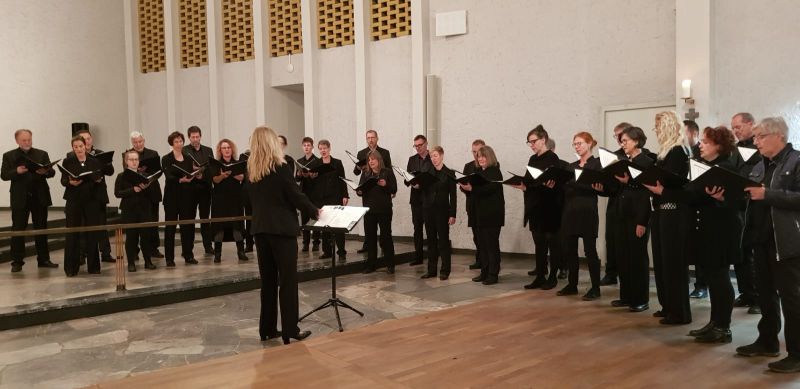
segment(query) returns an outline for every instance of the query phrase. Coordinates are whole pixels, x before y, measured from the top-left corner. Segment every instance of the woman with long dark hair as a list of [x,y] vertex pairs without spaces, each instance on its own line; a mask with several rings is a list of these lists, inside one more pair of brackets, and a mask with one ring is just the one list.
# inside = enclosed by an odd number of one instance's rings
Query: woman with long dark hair
[[377,267],[377,256],[378,228],[380,228],[380,243],[389,274],[393,274],[395,269],[394,260],[394,247],[391,230],[392,218],[392,200],[397,191],[397,184],[396,179],[391,169],[384,166],[381,154],[376,151],[370,151],[367,157],[367,168],[361,176],[359,184],[364,184],[367,180],[374,179],[376,184],[363,192],[359,191],[358,195],[362,196],[364,206],[370,209],[364,216],[365,244],[368,253],[364,273],[373,273]]

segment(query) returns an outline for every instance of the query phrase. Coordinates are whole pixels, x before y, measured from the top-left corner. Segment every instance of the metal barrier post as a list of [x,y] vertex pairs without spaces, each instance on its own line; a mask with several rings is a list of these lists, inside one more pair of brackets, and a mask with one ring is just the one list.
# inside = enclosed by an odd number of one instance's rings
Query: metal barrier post
[[122,228],[117,228],[115,231],[116,261],[115,265],[116,269],[116,291],[122,291],[126,290],[126,275],[125,273],[126,269],[124,261],[124,252],[123,237]]

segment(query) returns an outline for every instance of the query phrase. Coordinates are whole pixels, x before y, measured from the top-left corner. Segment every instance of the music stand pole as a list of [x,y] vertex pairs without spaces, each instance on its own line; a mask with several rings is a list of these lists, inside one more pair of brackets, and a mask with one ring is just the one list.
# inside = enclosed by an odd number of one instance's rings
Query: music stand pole
[[335,312],[339,330],[339,332],[343,332],[343,328],[338,307],[341,307],[349,309],[362,317],[365,315],[362,312],[354,308],[337,297],[336,286],[336,250],[335,233],[344,231],[347,229],[324,227],[304,226],[304,228],[313,231],[319,231],[322,233],[330,233],[331,239],[331,297],[324,303],[299,318],[298,322],[301,321],[310,315],[316,312],[329,307],[333,307]]

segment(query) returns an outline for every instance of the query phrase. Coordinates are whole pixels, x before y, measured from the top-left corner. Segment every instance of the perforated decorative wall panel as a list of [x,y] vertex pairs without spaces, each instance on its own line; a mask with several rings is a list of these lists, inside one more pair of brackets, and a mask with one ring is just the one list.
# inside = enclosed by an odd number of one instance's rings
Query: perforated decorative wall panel
[[207,65],[208,59],[206,21],[206,0],[179,0],[180,37],[181,39],[181,64],[182,68],[186,68]]
[[165,71],[166,65],[164,27],[163,0],[138,0],[138,14],[140,53],[140,67],[142,73]]
[[352,0],[318,0],[317,4],[318,24],[318,35],[319,47],[322,49],[347,45],[354,44],[354,27],[353,4]]
[[270,53],[272,57],[302,53],[303,49],[302,44],[302,36],[301,7],[300,0],[269,0],[268,6],[269,10],[270,40]]
[[222,0],[222,26],[224,41],[224,58],[226,63],[248,60],[254,58],[253,44],[254,40],[253,35],[252,0]]
[[372,40],[379,40],[393,38],[411,34],[410,0],[372,0],[371,7],[371,31]]

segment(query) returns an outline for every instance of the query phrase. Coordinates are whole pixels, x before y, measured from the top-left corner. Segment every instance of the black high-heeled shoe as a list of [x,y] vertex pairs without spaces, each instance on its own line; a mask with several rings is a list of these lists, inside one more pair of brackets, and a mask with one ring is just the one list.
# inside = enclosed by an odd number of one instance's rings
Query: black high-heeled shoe
[[296,335],[290,336],[282,336],[283,341],[284,345],[286,345],[290,344],[290,339],[294,339],[298,341],[302,341],[303,340],[311,335],[311,331],[307,330],[303,330],[305,331],[299,331]]

